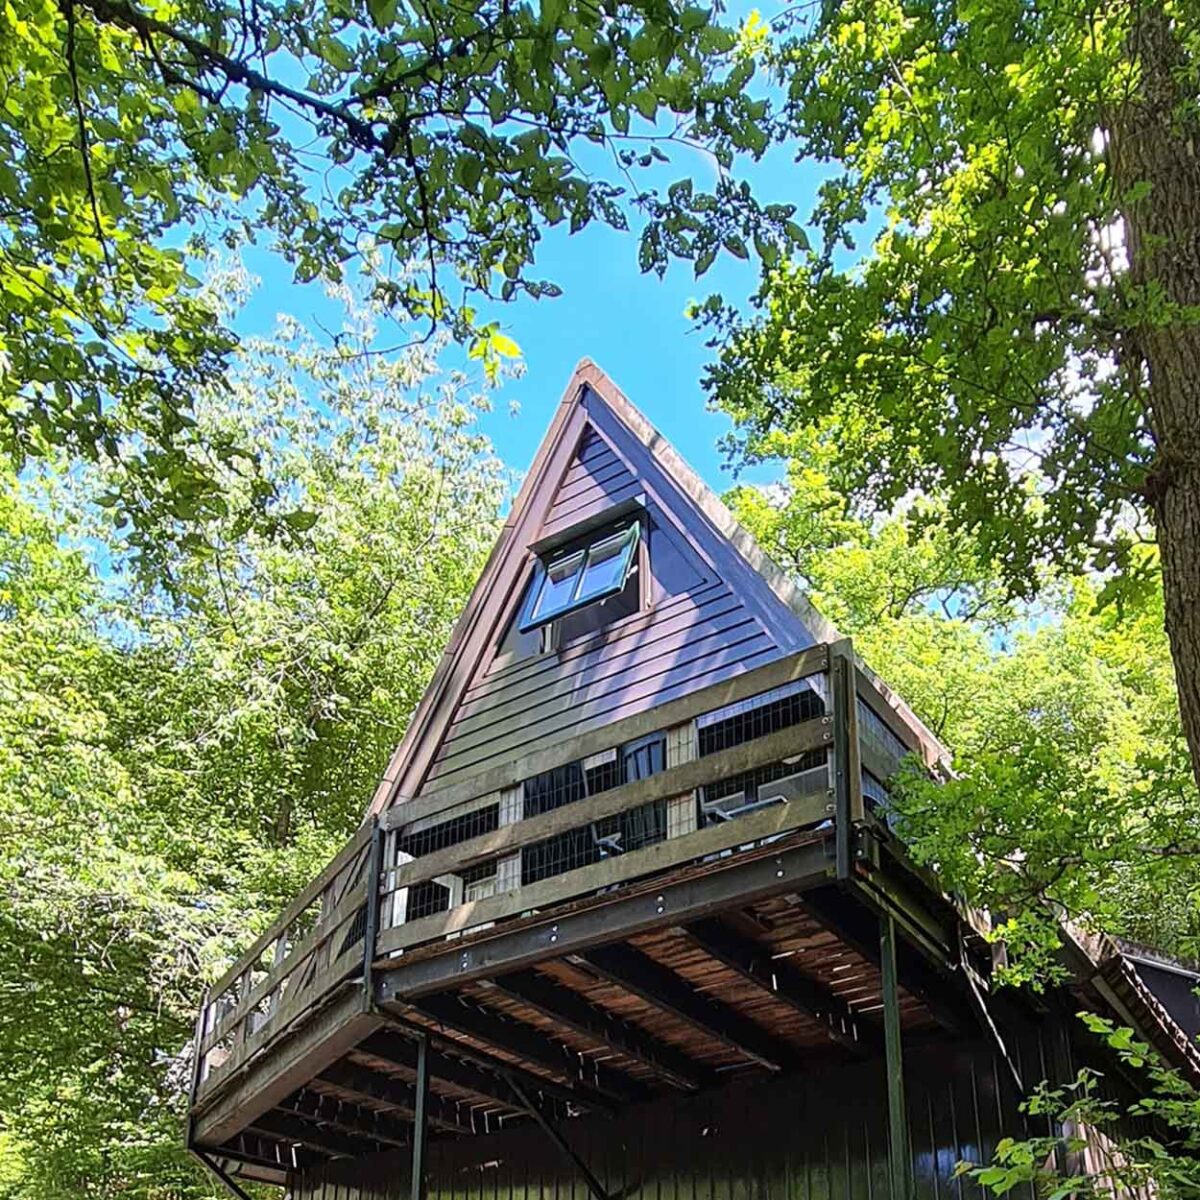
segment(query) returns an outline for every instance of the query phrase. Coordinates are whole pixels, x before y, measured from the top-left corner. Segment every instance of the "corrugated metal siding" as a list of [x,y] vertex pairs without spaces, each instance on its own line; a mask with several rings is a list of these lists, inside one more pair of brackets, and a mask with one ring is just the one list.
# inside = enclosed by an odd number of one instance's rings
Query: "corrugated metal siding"
[[[871,1063],[767,1083],[742,1083],[719,1093],[637,1107],[611,1119],[580,1119],[563,1130],[610,1195],[625,1200],[884,1200],[889,1194],[885,1090],[881,1063]],[[915,1194],[921,1200],[963,1200],[979,1191],[953,1175],[957,1161],[987,1159],[1000,1135],[1021,1135],[1014,1088],[986,1050],[954,1053],[925,1049],[910,1058],[906,1075]],[[457,1142],[430,1143],[430,1200],[591,1200],[583,1181],[537,1128],[523,1127]],[[409,1155],[398,1151],[355,1166],[328,1167],[296,1188],[296,1200],[347,1200],[351,1197],[408,1197]]]
[[[651,502],[650,556],[656,603],[653,609],[616,622],[611,628],[571,644],[552,655],[536,655],[502,663],[497,669],[484,663],[471,682],[434,761],[428,780],[442,786],[466,778],[507,758],[565,738],[586,723],[615,720],[776,658],[794,647],[769,630],[754,611],[688,547]],[[555,533],[643,491],[646,485],[627,468],[608,440],[589,428],[553,499],[543,533]]]

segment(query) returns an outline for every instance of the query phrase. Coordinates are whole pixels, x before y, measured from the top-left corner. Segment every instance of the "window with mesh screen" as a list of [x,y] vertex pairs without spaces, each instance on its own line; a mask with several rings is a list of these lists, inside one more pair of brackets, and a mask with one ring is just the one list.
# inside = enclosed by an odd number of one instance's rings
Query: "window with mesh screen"
[[397,849],[402,854],[417,858],[495,830],[499,822],[499,805],[493,804],[455,817],[415,832],[402,834],[397,840]]
[[802,680],[701,716],[697,719],[698,753],[702,757],[824,715],[825,703],[818,691],[806,680]]
[[[822,693],[808,681],[802,680],[709,713],[697,719],[698,754],[701,758],[824,715],[827,708]],[[826,788],[826,751],[818,748],[784,762],[769,763],[702,787],[699,792],[700,825],[709,825],[737,817],[755,809],[803,794],[812,794]],[[774,790],[768,785],[787,780],[787,785]]]

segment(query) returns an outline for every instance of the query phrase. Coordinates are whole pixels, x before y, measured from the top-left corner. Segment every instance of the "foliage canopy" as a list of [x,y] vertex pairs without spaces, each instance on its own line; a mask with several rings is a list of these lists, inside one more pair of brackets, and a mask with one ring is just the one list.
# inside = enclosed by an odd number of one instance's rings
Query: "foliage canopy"
[[[715,398],[739,423],[747,457],[803,455],[814,440],[837,451],[833,486],[885,513],[919,493],[937,498],[945,521],[976,536],[1015,596],[1034,596],[1042,567],[1109,572],[1109,594],[1161,579],[1185,729],[1200,771],[1200,321],[1200,166],[1190,148],[1200,139],[1200,26],[1195,5],[1173,2],[976,0],[958,5],[932,0],[855,0],[786,16],[768,53],[785,100],[773,135],[832,166],[811,219],[820,243],[764,275],[757,318],[742,325],[715,307],[704,310],[726,338],[710,380]],[[1159,558],[1140,552],[1156,540]]]
[[[104,520],[90,528],[86,501],[107,489],[102,474],[42,485],[8,476],[0,493],[0,977],[0,1197],[124,1196],[159,1198],[214,1194],[181,1150],[180,1131],[188,1071],[185,1051],[201,986],[318,871],[355,826],[441,651],[492,540],[505,478],[473,424],[480,403],[462,378],[438,373],[430,350],[346,359],[286,321],[275,340],[242,347],[228,388],[197,398],[197,422],[255,448],[276,486],[316,521],[286,541],[215,518],[201,527],[202,545],[177,560],[174,596],[141,587],[120,568],[126,552]],[[344,329],[346,341],[370,345],[371,319],[357,312]],[[228,493],[252,484],[230,471],[221,478]]]
[[[243,520],[269,527],[289,511],[247,448],[196,425],[191,397],[221,379],[235,341],[191,274],[192,252],[223,243],[268,239],[304,280],[366,272],[389,311],[458,333],[492,369],[517,349],[480,305],[521,295],[545,297],[559,290],[534,269],[538,245],[548,227],[638,226],[640,266],[662,272],[670,258],[688,259],[702,272],[722,249],[745,259],[754,245],[773,255],[799,235],[788,206],[760,206],[730,171],[735,154],[763,150],[765,102],[747,93],[755,47],[707,7],[646,0],[480,4],[259,0],[249,5],[118,0],[10,0],[0,14],[0,406],[0,449],[19,460],[58,449],[121,466],[113,513],[136,528],[146,557],[167,558],[161,526],[223,513],[222,475],[234,470],[254,481]],[[686,168],[670,184],[672,152],[686,158]]]

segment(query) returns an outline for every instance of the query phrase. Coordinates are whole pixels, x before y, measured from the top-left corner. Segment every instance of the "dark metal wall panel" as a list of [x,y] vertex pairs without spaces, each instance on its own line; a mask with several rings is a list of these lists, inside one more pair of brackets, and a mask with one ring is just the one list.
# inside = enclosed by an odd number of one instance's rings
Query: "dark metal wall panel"
[[[637,1107],[613,1118],[590,1118],[564,1124],[564,1132],[614,1200],[888,1200],[886,1100],[880,1061],[771,1082],[744,1082],[719,1092]],[[979,1192],[953,1174],[962,1158],[986,1159],[1001,1135],[1021,1133],[1015,1089],[983,1047],[955,1052],[926,1048],[912,1054],[906,1071],[916,1200],[966,1200]],[[429,1200],[590,1200],[582,1180],[537,1128],[519,1126],[505,1132],[465,1141],[430,1143]],[[363,1200],[408,1196],[408,1158],[402,1151],[358,1164],[333,1165],[298,1183],[295,1200],[346,1200],[359,1187]]]

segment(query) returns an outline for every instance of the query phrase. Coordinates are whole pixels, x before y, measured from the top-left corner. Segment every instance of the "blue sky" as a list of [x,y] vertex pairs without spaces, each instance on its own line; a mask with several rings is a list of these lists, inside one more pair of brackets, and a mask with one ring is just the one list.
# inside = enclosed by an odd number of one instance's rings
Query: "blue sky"
[[[521,473],[528,467],[574,365],[585,356],[596,360],[714,489],[724,491],[732,482],[716,443],[731,425],[724,415],[707,411],[700,377],[713,354],[683,314],[688,302],[718,291],[728,300],[742,305],[756,289],[757,265],[723,253],[702,280],[694,280],[690,263],[675,263],[663,279],[638,271],[636,233],[623,234],[596,226],[572,236],[562,227],[548,231],[539,249],[538,274],[562,286],[563,296],[553,300],[517,300],[490,313],[521,346],[526,364],[525,377],[505,384],[483,426],[506,464]],[[287,263],[264,249],[247,255],[247,267],[263,281],[238,323],[241,333],[269,334],[278,313],[289,313],[301,320],[339,324],[319,285],[294,283]],[[762,202],[794,202],[802,221],[810,211],[821,171],[810,164],[795,164],[786,150],[774,149],[758,164],[740,166]],[[699,165],[676,160],[666,178],[678,178]],[[519,415],[510,415],[510,401],[519,403]]]

